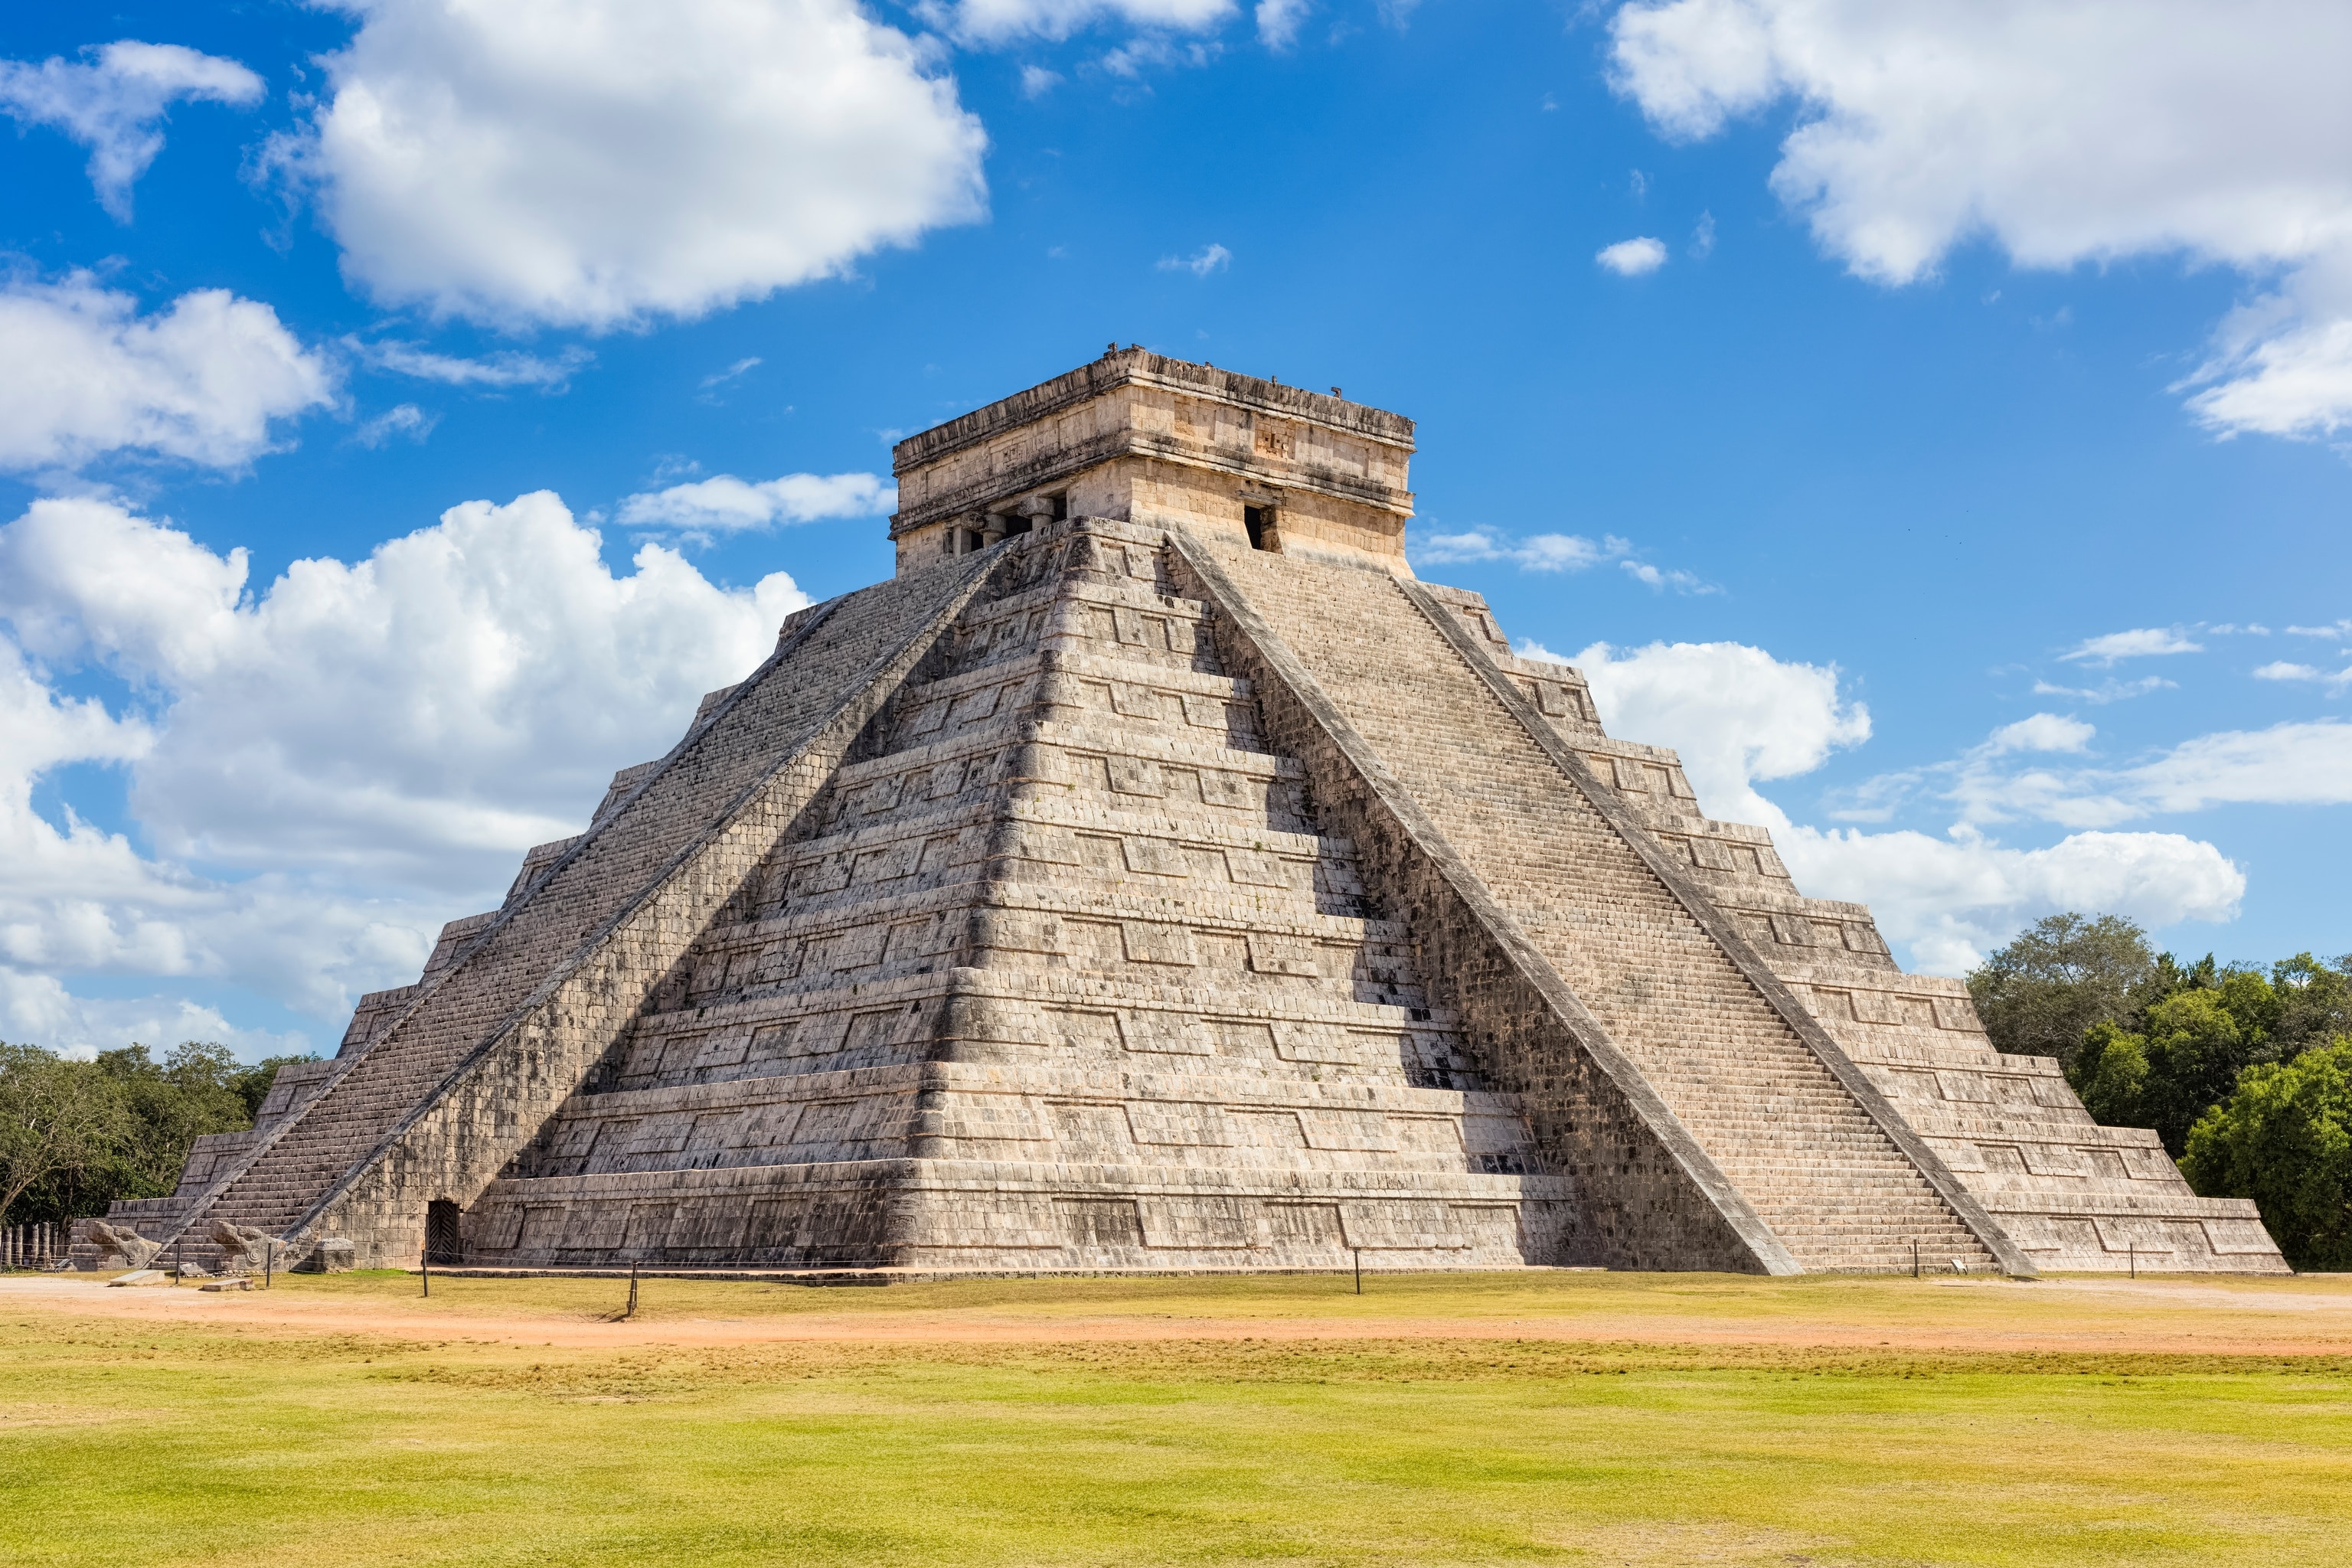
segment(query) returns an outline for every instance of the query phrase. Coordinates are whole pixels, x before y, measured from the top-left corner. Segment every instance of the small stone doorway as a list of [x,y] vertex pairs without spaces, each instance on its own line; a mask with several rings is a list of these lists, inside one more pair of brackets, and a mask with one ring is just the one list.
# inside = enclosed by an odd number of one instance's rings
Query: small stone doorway
[[425,1246],[425,1261],[436,1266],[456,1267],[464,1263],[460,1206],[451,1200],[432,1200],[427,1206]]

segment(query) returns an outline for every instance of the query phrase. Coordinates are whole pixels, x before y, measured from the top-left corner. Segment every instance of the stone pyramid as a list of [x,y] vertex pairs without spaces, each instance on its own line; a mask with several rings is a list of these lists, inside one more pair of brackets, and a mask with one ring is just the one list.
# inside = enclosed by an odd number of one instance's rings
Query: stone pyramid
[[1957,982],[1901,973],[1863,907],[1799,896],[1762,830],[1704,818],[1671,752],[1608,739],[1575,670],[1517,658],[1479,596],[1415,582],[1402,554],[1411,422],[1378,410],[1130,349],[900,444],[897,577],[792,616],[771,659],[704,705],[667,757],[621,772],[585,834],[532,850],[501,910],[451,923],[419,984],[364,998],[335,1061],[283,1075],[256,1130],[203,1142],[173,1198],[118,1206],[114,1218],[210,1259],[225,1226],[279,1237],[296,1257],[341,1237],[360,1261],[517,1267],[949,1270],[1607,1266],[1781,1272],[1912,1268],[2283,1269],[2250,1204],[2195,1197],[2148,1132],[2095,1126],[2050,1061],[1993,1052]]

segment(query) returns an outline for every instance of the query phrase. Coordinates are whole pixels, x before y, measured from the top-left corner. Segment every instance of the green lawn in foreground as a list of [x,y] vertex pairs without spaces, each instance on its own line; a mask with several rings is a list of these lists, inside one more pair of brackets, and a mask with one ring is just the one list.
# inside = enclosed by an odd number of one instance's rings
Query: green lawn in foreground
[[[2352,1496],[2352,1359],[1908,1354],[1891,1352],[1632,1346],[1556,1337],[1545,1341],[1255,1341],[878,1344],[833,1341],[709,1349],[521,1350],[466,1342],[467,1293],[509,1310],[533,1294],[552,1320],[587,1314],[594,1281],[436,1282],[452,1336],[440,1342],[175,1326],[7,1310],[0,1301],[0,1562],[181,1563],[2207,1563],[2343,1562],[2346,1500]],[[1327,1282],[1022,1282],[922,1290],[792,1293],[750,1286],[697,1286],[694,1308],[710,1317],[840,1310],[877,1316],[954,1309],[1054,1316],[1073,1299],[1134,1315],[1277,1315],[1311,1288],[1315,1310],[1470,1314],[1481,1300],[1525,1311],[1650,1287],[1625,1277],[1550,1294],[1523,1279],[1326,1299]],[[1666,1289],[1765,1314],[1788,1305],[1879,1300],[1830,1282],[1675,1279]],[[297,1290],[406,1299],[414,1279],[305,1281]],[[1947,1292],[1950,1310],[2018,1310],[2034,1288],[2009,1297]],[[1916,1314],[1945,1309],[1915,1287]]]

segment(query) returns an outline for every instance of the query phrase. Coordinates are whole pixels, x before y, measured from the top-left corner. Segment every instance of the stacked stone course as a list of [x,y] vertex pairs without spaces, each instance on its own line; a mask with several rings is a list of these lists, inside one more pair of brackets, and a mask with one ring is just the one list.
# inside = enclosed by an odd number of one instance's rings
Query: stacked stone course
[[1249,686],[1223,671],[1201,603],[1171,593],[1154,532],[1091,521],[1032,534],[1000,595],[977,600],[818,803],[654,997],[627,1041],[479,1202],[468,1255],[519,1266],[630,1260],[938,1268],[1337,1267],[1360,1247],[1389,1264],[1513,1264],[1552,1253],[1566,1207],[1559,1183],[1539,1173],[1517,1107],[1479,1089],[1451,1019],[1428,1004],[1400,928],[1368,906],[1346,841],[1319,836],[1298,764],[1265,749]]
[[1915,1241],[1931,1257],[1990,1267],[2000,1238],[1973,1233],[1890,1135],[1796,1034],[1572,779],[1550,759],[1391,577],[1226,549],[1221,562],[1490,890],[1802,1268],[1888,1268],[1908,1264]]
[[1710,820],[1701,814],[1673,752],[1610,740],[1602,733],[1580,674],[1563,665],[1520,659],[1478,595],[1431,587],[1427,595],[1452,613],[1486,663],[1535,700],[1538,688],[1562,688],[1542,710],[1556,735],[1612,784],[1624,809],[1748,940],[1753,950],[1974,1203],[2040,1269],[2284,1272],[2286,1267],[2250,1201],[2194,1195],[2151,1130],[2097,1125],[2051,1058],[2005,1055],[1991,1047],[1962,982],[1901,972],[1864,905],[1801,896],[1763,827]]
[[1599,1265],[1752,1270],[2283,1266],[2247,1204],[2194,1198],[2147,1132],[2095,1127],[2049,1062],[1991,1052],[1958,983],[1901,973],[1864,907],[1799,895],[1764,830],[1706,818],[1672,752],[1609,738],[1578,672],[1516,658],[1478,595],[1415,583],[1402,556],[1410,420],[1131,350],[902,444],[898,577],[792,616],[761,669],[705,700],[669,755],[620,771],[583,834],[530,849],[501,909],[449,923],[417,984],[363,996],[334,1061],[283,1072],[255,1130],[200,1141],[177,1193],[113,1216],[208,1262],[214,1227],[257,1226],[302,1254],[407,1264],[427,1248],[481,1266],[979,1270]]

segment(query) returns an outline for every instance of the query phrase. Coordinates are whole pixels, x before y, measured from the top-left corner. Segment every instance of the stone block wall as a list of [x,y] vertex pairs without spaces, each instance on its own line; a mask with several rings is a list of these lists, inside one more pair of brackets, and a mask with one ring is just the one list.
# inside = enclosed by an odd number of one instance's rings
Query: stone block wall
[[1008,563],[883,710],[802,819],[648,1000],[627,1037],[468,1211],[467,1253],[487,1263],[561,1266],[583,1261],[982,1268],[1344,1267],[1359,1248],[1384,1267],[1517,1266],[1569,1255],[1570,1187],[1535,1161],[1524,1113],[1479,1080],[1453,1014],[1432,1004],[1412,962],[1409,934],[1365,892],[1350,842],[1322,831],[1300,763],[1266,744],[1255,687],[1224,669],[1207,607],[1174,589],[1159,531],[1094,519],[1045,526],[998,547]]
[[2042,1269],[2284,1272],[2285,1266],[2250,1201],[2197,1197],[2148,1130],[2103,1127],[2093,1121],[2052,1059],[2007,1056],[1992,1049],[1961,981],[1902,973],[1864,904],[1803,897],[1762,827],[1710,820],[1700,811],[1673,752],[1613,741],[1602,734],[1581,675],[1566,666],[1518,658],[1483,598],[1466,591],[1432,587],[1424,591],[1454,616],[1487,663],[1526,689],[1558,685],[1566,694],[1544,709],[1561,742],[1580,753],[1654,841],[1736,926],[1811,1018],[1865,1074],[1890,1107],[2024,1256]]
[[215,1216],[290,1236],[344,1235],[360,1244],[362,1257],[401,1261],[420,1247],[425,1203],[464,1200],[508,1162],[608,1049],[651,989],[815,795],[867,720],[981,584],[990,563],[974,562],[897,580],[850,596],[795,628],[763,668],[703,718],[668,758],[540,878],[529,895],[462,933],[398,1013],[357,1052],[339,1057],[323,1091],[205,1190],[184,1216],[194,1237]]
[[1402,542],[1412,505],[1406,484],[1413,425],[1399,416],[1272,381],[1116,346],[1094,363],[901,442],[893,452],[901,508],[891,522],[902,570],[1029,527],[1031,516],[1085,516],[1244,536],[1248,508],[1286,550],[1373,564],[1409,574]]
[[[1338,568],[1202,542],[1201,550],[1223,566],[1374,752],[1648,1085],[1801,1268],[1907,1268],[1914,1240],[1933,1255],[1991,1267],[2008,1241],[1995,1227],[1962,1218],[1939,1185],[1950,1179],[1860,1093],[1741,969],[1703,917],[1666,884],[1587,790],[1549,756],[1465,657],[1412,602],[1411,589],[1382,574]],[[1617,761],[1671,784],[1679,772],[1638,756]]]
[[1078,1268],[1443,1268],[1559,1263],[1774,1271],[1908,1268],[1912,1256],[1979,1267],[2283,1268],[2249,1204],[2196,1199],[2147,1132],[2095,1126],[2049,1062],[1993,1053],[1957,982],[1901,973],[1864,906],[1803,896],[1763,830],[1705,816],[1673,752],[1609,737],[1577,671],[1517,658],[1478,595],[1420,584],[1372,555],[1120,519],[1029,517],[1027,531],[793,616],[761,669],[707,698],[668,756],[621,770],[584,833],[530,849],[501,908],[449,923],[417,984],[362,997],[336,1059],[282,1072],[253,1131],[201,1140],[173,1197],[117,1206],[116,1218],[210,1263],[212,1219],[261,1226],[300,1247],[341,1236],[369,1263],[412,1261],[432,1202],[458,1205],[468,1260],[495,1264]]

